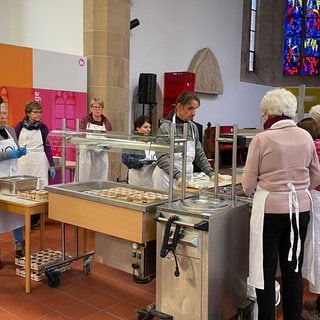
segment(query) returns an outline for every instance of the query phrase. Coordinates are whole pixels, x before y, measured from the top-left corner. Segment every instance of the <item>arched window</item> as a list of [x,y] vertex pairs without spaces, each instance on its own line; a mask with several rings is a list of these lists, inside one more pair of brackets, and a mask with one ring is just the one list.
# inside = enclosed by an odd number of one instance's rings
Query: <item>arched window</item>
[[320,1],[314,0],[286,0],[286,15],[284,31],[283,75],[294,75],[298,74],[311,76],[314,75],[319,75],[320,57],[320,12],[319,14]]

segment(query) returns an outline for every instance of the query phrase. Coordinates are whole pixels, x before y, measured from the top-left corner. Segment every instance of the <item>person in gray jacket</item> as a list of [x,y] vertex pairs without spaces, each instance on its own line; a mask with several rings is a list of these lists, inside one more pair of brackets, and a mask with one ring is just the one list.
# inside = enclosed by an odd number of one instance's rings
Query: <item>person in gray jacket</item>
[[[187,143],[186,166],[186,187],[188,187],[193,178],[193,163],[199,167],[202,172],[203,172],[213,180],[214,175],[214,171],[210,165],[199,140],[199,133],[197,127],[192,121],[195,115],[195,112],[200,105],[200,99],[194,93],[187,91],[183,91],[176,100],[176,107],[174,111],[169,114],[166,118],[162,119],[158,132],[156,142],[158,144],[170,144],[170,139],[171,125],[176,125],[176,135],[182,135],[184,124],[187,123]],[[157,152],[157,165],[153,173],[153,183],[155,189],[164,190],[168,190],[169,186],[170,153],[163,153]],[[174,153],[174,168],[173,173],[174,183],[174,188],[180,187],[182,183],[182,163],[183,157],[182,153]]]

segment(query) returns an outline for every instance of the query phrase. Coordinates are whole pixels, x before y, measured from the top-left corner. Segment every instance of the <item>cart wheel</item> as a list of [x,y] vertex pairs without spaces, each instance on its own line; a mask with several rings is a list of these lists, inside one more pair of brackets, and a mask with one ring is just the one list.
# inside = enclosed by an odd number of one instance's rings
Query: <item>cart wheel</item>
[[138,314],[138,316],[137,320],[148,320],[153,319],[153,316],[150,317],[150,313],[147,310],[143,309],[140,309],[136,310]]
[[48,286],[52,288],[56,288],[60,283],[60,273],[58,272],[46,272],[46,278]]
[[92,259],[90,258],[88,258],[84,261],[83,266],[83,272],[85,275],[89,275],[92,269]]

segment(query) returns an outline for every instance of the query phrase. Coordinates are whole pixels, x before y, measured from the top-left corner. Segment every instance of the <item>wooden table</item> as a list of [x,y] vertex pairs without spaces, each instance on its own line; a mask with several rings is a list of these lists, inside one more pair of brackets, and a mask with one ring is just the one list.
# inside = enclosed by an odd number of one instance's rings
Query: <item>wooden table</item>
[[44,248],[44,242],[45,220],[45,214],[48,210],[48,201],[34,201],[22,199],[18,198],[14,196],[7,196],[0,194],[0,209],[10,212],[23,215],[25,216],[25,293],[31,293],[31,216],[35,214],[40,214],[40,249],[43,250]]

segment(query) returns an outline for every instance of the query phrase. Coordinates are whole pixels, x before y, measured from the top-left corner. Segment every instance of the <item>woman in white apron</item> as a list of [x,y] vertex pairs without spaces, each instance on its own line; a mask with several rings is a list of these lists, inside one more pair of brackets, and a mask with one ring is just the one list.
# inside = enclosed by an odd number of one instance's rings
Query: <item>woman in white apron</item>
[[[181,93],[177,99],[175,112],[171,112],[166,118],[162,120],[155,143],[160,144],[170,144],[170,139],[171,125],[176,125],[176,135],[182,135],[184,124],[187,123],[187,141],[186,170],[186,186],[188,186],[188,182],[191,182],[193,178],[193,161],[200,169],[200,170],[213,179],[214,175],[214,171],[210,165],[199,140],[199,133],[196,125],[192,121],[195,115],[195,111],[201,105],[198,96],[191,92],[185,91]],[[155,189],[164,190],[168,191],[169,187],[169,179],[170,159],[168,153],[159,153],[157,155],[157,165],[153,173],[153,183]],[[175,188],[181,185],[182,179],[182,163],[183,157],[182,153],[174,153],[174,162],[173,183]]]
[[[148,150],[133,150],[125,149],[122,153],[122,161],[128,168],[128,183],[131,185],[136,185],[149,188],[153,188],[153,183],[152,176],[155,166],[156,156],[154,151]],[[146,116],[141,116],[137,118],[134,124],[135,130],[135,134],[146,135],[150,135],[151,131],[151,123],[150,119]]]
[[[8,113],[7,106],[3,103],[1,103],[0,108],[0,177],[5,177],[18,175],[17,160],[20,157],[26,154],[26,150],[24,147],[20,148],[19,147],[14,129],[6,124]],[[24,216],[19,214],[15,214],[4,210],[0,210],[0,233],[7,232],[13,230],[13,234],[16,251],[16,257],[20,258],[20,257],[24,256],[24,240],[23,236]],[[0,268],[2,268],[1,259],[0,260]]]
[[[32,101],[25,104],[25,118],[15,126],[15,129],[19,144],[19,145],[27,147],[27,152],[26,156],[18,160],[18,168],[21,175],[35,176],[39,178],[37,188],[42,189],[48,185],[48,168],[50,165],[50,179],[54,179],[56,174],[53,159],[51,147],[47,138],[49,133],[48,127],[41,121],[42,115],[42,105],[36,101]],[[40,214],[32,215],[31,222],[32,229],[33,228],[38,225],[40,220]]]
[[[311,250],[311,254],[314,258],[313,265],[309,265],[304,263],[302,271],[304,277],[308,278],[310,270],[314,269],[315,275],[314,282],[309,282],[309,291],[318,295],[317,299],[304,301],[304,306],[309,310],[303,310],[301,318],[306,320],[316,318],[320,319],[320,248],[320,184],[315,190],[311,190],[311,194],[313,202],[313,214],[310,222],[313,222],[313,226],[309,224],[305,248],[306,254],[309,254],[307,250]],[[309,114],[311,117],[303,119],[296,124],[310,133],[314,141],[319,161],[320,159],[320,121],[316,117],[312,117],[312,112],[320,112],[320,105],[311,108]],[[313,246],[307,244],[313,240],[314,240]]]
[[[89,146],[81,145],[79,148],[79,160],[78,181],[84,181],[101,179],[108,180],[108,152],[104,148],[100,149],[95,146]],[[103,114],[104,103],[101,99],[97,98],[93,98],[90,102],[90,106],[91,112],[80,120],[79,126],[80,130],[88,132],[87,137],[88,138],[92,137],[96,139],[101,138],[103,139],[104,137],[100,135],[94,135],[94,133],[102,133],[113,130],[110,121]]]
[[297,109],[297,101],[295,96],[286,89],[276,89],[268,92],[261,101],[261,109],[265,120],[263,132],[257,134],[250,143],[242,181],[243,190],[250,197],[254,196],[250,224],[249,269],[249,285],[256,288],[258,311],[258,319],[275,320],[275,280],[278,260],[279,260],[282,280],[282,303],[284,319],[293,320],[300,320],[302,311],[303,286],[301,270],[303,259],[310,261],[313,256],[304,255],[304,245],[312,204],[309,190],[314,188],[320,183],[320,167],[313,141],[309,133],[302,129],[297,127],[293,119]]

